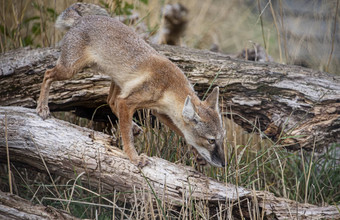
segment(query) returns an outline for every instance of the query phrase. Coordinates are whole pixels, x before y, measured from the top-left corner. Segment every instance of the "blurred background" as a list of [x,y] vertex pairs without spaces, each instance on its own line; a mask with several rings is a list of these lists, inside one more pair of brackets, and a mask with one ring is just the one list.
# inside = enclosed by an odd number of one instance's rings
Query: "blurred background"
[[[181,45],[194,48],[205,49],[217,48],[219,52],[230,54],[237,54],[248,48],[252,49],[255,45],[260,44],[275,62],[299,65],[336,74],[339,74],[340,58],[340,46],[338,0],[278,0],[274,1],[262,0],[181,0],[181,4],[188,9],[188,23],[186,31],[181,40]],[[65,8],[78,1],[68,0],[0,0],[0,40],[1,52],[24,46],[39,47],[53,46],[62,38],[63,34],[54,28],[54,20]],[[143,22],[147,27],[145,31],[151,36],[157,33],[162,24],[162,9],[165,5],[179,2],[170,0],[89,0],[80,2],[85,2],[97,4],[105,8],[112,16],[138,14],[138,23]]]

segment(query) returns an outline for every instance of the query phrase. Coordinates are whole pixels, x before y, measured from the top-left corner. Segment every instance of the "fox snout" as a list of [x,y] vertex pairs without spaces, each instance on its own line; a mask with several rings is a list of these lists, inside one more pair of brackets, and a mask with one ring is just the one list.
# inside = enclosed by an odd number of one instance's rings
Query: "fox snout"
[[183,109],[182,114],[183,119],[186,125],[184,135],[188,143],[193,146],[204,159],[212,165],[218,167],[224,167],[226,162],[225,160],[223,143],[224,139],[224,134],[225,132],[222,125],[222,121],[221,116],[219,110],[218,100],[219,94],[219,90],[217,86],[208,97],[205,101],[192,101],[189,95],[185,101]]
[[[218,167],[225,167],[226,163],[223,145],[223,139],[219,140],[212,141],[213,139],[208,139],[208,144],[202,143],[204,142],[198,143],[193,143],[193,145],[200,155],[208,162],[212,165]],[[210,140],[210,144],[209,141],[209,140]]]

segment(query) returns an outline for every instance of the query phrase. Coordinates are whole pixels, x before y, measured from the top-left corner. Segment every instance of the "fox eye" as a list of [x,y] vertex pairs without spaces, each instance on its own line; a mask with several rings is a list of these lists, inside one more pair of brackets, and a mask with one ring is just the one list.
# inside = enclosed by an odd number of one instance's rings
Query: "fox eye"
[[208,139],[209,144],[215,144],[215,139]]

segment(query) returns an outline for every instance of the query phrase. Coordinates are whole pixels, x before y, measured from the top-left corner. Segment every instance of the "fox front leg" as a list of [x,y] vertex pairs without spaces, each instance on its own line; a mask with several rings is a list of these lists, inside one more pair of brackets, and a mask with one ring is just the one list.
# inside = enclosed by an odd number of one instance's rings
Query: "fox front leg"
[[134,146],[133,133],[133,122],[132,120],[135,109],[133,106],[128,105],[126,100],[118,98],[117,103],[118,116],[120,124],[120,127],[123,144],[123,149],[129,158],[131,162],[140,168],[141,168],[147,165],[148,163],[146,156],[143,155],[139,156]]

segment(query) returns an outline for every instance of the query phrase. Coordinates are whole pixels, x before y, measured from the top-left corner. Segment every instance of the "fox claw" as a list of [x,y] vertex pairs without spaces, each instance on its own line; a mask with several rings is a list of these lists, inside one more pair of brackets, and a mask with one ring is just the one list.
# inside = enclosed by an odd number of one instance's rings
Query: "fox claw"
[[133,123],[133,129],[132,127],[133,136],[137,136],[143,133],[143,129],[138,126],[137,124]]
[[141,169],[149,164],[148,158],[145,154],[141,154],[137,160],[134,164],[140,169]]
[[206,160],[200,155],[194,147],[192,147],[193,152],[195,157],[195,162],[196,160],[197,165],[202,166],[202,167],[207,165],[208,164]]
[[37,114],[44,120],[48,118],[49,116],[50,118],[50,112],[48,106],[39,106],[38,104],[38,107],[36,109]]
[[196,159],[196,163],[200,166],[206,166],[208,164],[206,160],[202,157],[199,155],[197,155],[195,159]]

